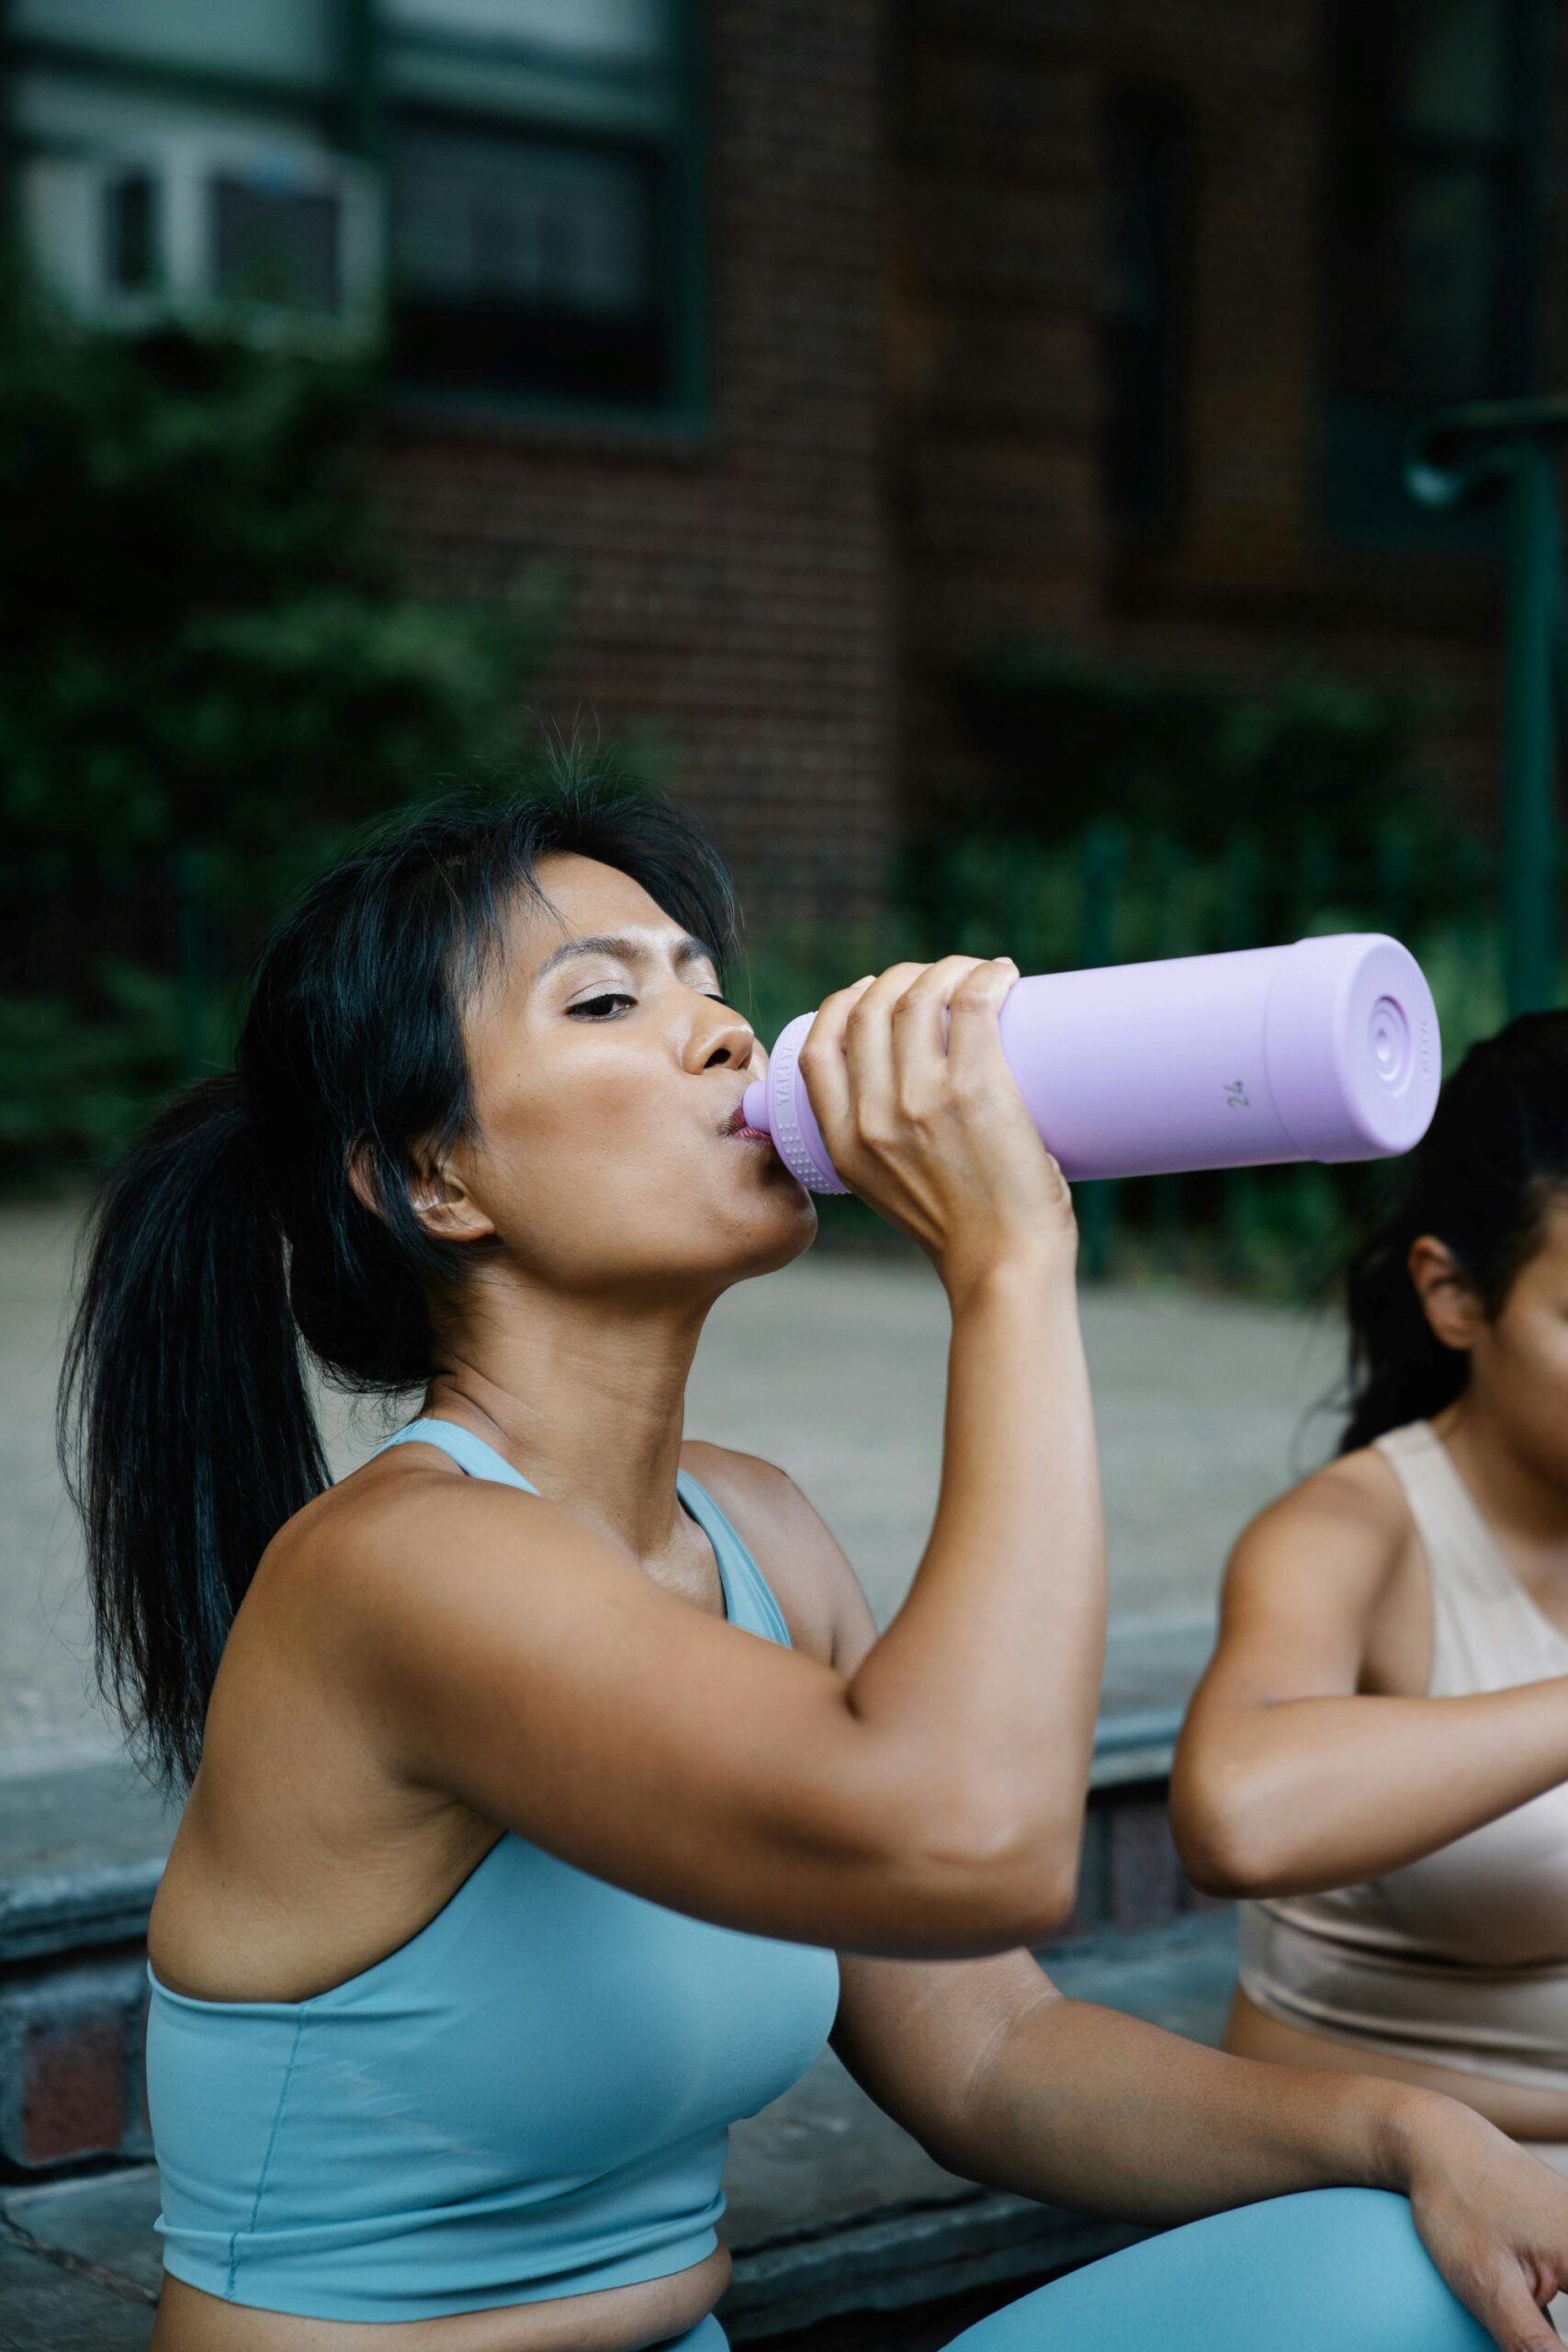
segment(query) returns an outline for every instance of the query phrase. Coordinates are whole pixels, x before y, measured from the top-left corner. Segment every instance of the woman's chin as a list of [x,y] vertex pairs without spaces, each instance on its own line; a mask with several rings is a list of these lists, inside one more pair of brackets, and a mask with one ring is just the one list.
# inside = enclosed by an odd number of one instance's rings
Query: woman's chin
[[815,1201],[809,1193],[796,1190],[796,1196],[787,1203],[787,1213],[772,1218],[736,1250],[728,1277],[730,1283],[781,1270],[804,1254],[817,1238],[819,1224]]

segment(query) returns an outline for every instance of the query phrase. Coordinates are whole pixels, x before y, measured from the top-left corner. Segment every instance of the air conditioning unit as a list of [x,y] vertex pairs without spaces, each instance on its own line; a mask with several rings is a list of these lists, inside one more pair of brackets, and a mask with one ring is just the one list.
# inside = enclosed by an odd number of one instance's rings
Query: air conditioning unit
[[383,198],[378,176],[355,161],[300,141],[168,131],[142,147],[99,153],[44,153],[29,158],[21,174],[22,216],[32,251],[44,276],[80,316],[132,329],[172,317],[195,324],[222,322],[273,338],[335,343],[358,340],[375,325],[383,279]]

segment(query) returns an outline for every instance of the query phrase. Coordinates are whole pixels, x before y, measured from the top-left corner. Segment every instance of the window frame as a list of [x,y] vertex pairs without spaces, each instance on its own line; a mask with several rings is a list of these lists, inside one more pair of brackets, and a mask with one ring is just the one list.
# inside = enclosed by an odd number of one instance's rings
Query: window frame
[[[1443,395],[1348,389],[1341,379],[1340,354],[1348,327],[1342,274],[1347,242],[1337,211],[1348,172],[1341,67],[1347,23],[1358,21],[1362,39],[1368,7],[1398,8],[1402,0],[1336,0],[1325,14],[1325,200],[1321,213],[1323,290],[1318,474],[1320,522],[1328,545],[1346,551],[1495,553],[1501,545],[1501,509],[1492,503],[1441,510],[1419,506],[1403,488],[1403,458],[1418,417],[1443,404]],[[1385,178],[1415,167],[1461,164],[1485,176],[1504,212],[1491,290],[1498,322],[1499,381],[1472,397],[1512,398],[1539,388],[1544,305],[1540,266],[1544,226],[1544,175],[1552,26],[1544,0],[1494,0],[1507,15],[1505,72],[1508,123],[1503,136],[1439,132],[1400,119],[1384,127]]]

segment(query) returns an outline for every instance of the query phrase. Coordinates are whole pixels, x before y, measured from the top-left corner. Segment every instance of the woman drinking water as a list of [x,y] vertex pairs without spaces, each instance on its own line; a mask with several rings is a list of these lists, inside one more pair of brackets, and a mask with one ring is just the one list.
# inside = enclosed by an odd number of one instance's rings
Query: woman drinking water
[[[813,1240],[815,1207],[739,1107],[764,1058],[723,985],[732,907],[713,853],[672,809],[576,785],[547,799],[436,807],[363,842],[285,915],[256,964],[234,1069],[173,1102],[111,1173],[96,1207],[62,1408],[90,1548],[103,1658],[135,1732],[187,1799],[150,1927],[149,2084],[166,2267],[156,2352],[631,2352],[654,2343],[718,2352],[726,2129],[785,2089],[829,2039],[868,2092],[945,2165],[982,2183],[1167,2229],[983,2319],[958,2342],[978,2352],[1161,2344],[1164,2352],[1546,2352],[1543,2304],[1568,2274],[1568,2187],[1470,2105],[1366,2070],[1274,2066],[1212,2051],[1055,1991],[1029,1951],[1072,1905],[1104,1638],[1103,1530],[1091,1404],[1077,1319],[1074,1206],[1001,1059],[997,1016],[1014,968],[964,956],[892,968],[829,996],[807,1045],[807,1082],[835,1165],[932,1263],[953,1314],[940,1503],[906,1601],[880,1638],[852,1568],[807,1500],[770,1464],[683,1437],[683,1385],[707,1311],[729,1285],[786,1265]],[[346,1388],[419,1400],[413,1419],[334,1487],[309,1408],[301,1350]]]

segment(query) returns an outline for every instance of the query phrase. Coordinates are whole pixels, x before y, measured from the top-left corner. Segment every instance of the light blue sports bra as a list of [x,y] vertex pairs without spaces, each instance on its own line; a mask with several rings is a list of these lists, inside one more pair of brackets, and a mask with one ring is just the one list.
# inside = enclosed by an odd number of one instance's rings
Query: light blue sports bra
[[[214,2002],[175,1995],[149,1973],[148,2098],[164,2205],[157,2222],[170,2274],[228,2301],[323,2319],[394,2322],[570,2295],[671,2274],[700,2262],[715,2249],[728,2124],[773,2099],[799,2077],[823,2045],[838,2006],[838,1963],[831,1951],[738,1932],[684,1916],[609,1884],[505,1832],[434,1919],[393,1952],[343,1984],[299,2002]],[[787,1645],[789,1633],[770,1589],[723,1510],[682,1471],[679,1498],[714,1544],[730,1624]],[[424,1418],[387,1442],[435,1443],[468,1474],[537,1492],[491,1447],[453,1423]]]

